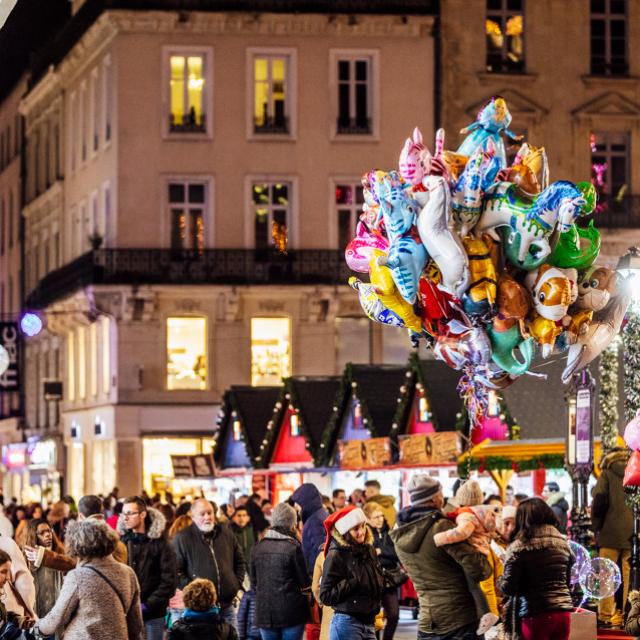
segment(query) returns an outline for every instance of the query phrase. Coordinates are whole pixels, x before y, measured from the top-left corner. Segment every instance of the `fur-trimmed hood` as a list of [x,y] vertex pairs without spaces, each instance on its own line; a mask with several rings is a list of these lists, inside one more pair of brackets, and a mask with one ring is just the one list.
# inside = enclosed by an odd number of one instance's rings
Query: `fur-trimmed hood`
[[640,591],[636,590],[632,590],[634,591],[629,592],[628,596],[629,602],[633,605],[640,605]]
[[600,464],[602,471],[609,469],[618,476],[623,477],[624,475],[625,468],[629,458],[629,451],[627,450],[618,449],[611,452],[603,458]]
[[[163,514],[154,508],[148,507],[147,509],[147,523],[149,523],[146,533],[150,539],[158,539],[163,536],[166,526],[166,520]],[[121,514],[117,523],[117,532],[122,538],[128,531],[124,525],[124,518]]]
[[[338,532],[334,527],[331,531],[331,537],[337,544],[341,548],[355,547],[355,545],[350,544],[343,535]],[[366,528],[367,532],[364,545],[373,546],[374,542],[373,534],[371,529],[368,525]]]
[[507,548],[505,559],[505,564],[513,556],[523,551],[533,551],[553,548],[571,553],[569,545],[566,536],[562,535],[554,526],[548,525],[544,525],[537,528],[533,536],[529,539],[525,541],[517,539]]

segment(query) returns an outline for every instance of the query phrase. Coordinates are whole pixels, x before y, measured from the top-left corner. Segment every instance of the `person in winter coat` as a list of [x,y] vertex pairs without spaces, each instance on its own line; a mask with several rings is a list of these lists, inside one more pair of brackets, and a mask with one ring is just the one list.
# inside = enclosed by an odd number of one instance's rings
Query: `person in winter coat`
[[320,548],[325,539],[324,521],[328,515],[327,510],[323,507],[321,494],[315,485],[308,483],[304,483],[291,495],[291,501],[300,507],[303,526],[302,541],[302,548],[308,572],[311,577],[313,573],[314,564]]
[[142,637],[143,627],[138,580],[130,567],[116,561],[112,556],[116,546],[117,534],[104,522],[86,520],[72,523],[67,528],[65,543],[68,552],[78,559],[78,566],[66,575],[59,597],[51,611],[35,624],[35,631],[41,635],[49,636],[64,629],[64,640],[112,640],[116,638],[128,638],[137,640]]
[[[28,617],[20,616],[13,612],[8,612],[2,602],[0,602],[0,636],[3,638],[22,638],[21,630],[28,629],[32,626],[34,621]],[[3,593],[11,577],[11,557],[5,552],[0,549],[0,593]]]
[[364,493],[365,497],[365,504],[370,503],[374,503],[378,505],[382,511],[385,521],[391,530],[395,525],[397,514],[395,506],[395,499],[393,496],[381,494],[381,487],[380,482],[374,479],[366,481]]
[[239,640],[261,640],[261,635],[259,630],[255,624],[255,618],[256,596],[254,588],[250,588],[244,595],[240,603],[238,611],[238,626],[237,628]]
[[164,618],[169,600],[174,594],[177,585],[176,564],[175,554],[170,544],[165,538],[166,520],[160,511],[147,507],[145,502],[137,496],[125,499],[121,516],[118,525],[118,532],[127,548],[128,565],[135,571],[140,585],[143,618],[145,625],[145,635],[147,640],[162,640],[164,629]]
[[256,536],[248,511],[246,507],[239,507],[232,516],[231,528],[237,540],[247,564],[251,561],[251,553],[256,541]]
[[326,538],[324,550],[325,559],[320,586],[320,599],[323,604],[333,607],[334,612],[329,635],[330,640],[375,640],[375,619],[380,609],[383,584],[383,574],[373,546],[373,535],[370,528],[366,526],[366,516],[360,507],[350,506],[334,513],[325,520]]
[[318,554],[314,567],[312,579],[312,592],[315,600],[321,608],[321,626],[318,640],[329,640],[330,625],[334,614],[333,609],[329,606],[323,604],[320,599],[320,586],[324,565],[325,556],[323,552],[324,544],[321,550]]
[[256,594],[256,608],[255,625],[259,628],[263,640],[302,640],[308,615],[308,606],[307,599],[303,592],[310,589],[311,583],[296,530],[297,516],[295,510],[288,504],[283,503],[276,506],[272,515],[272,527],[255,546],[252,557],[250,573],[252,586]]
[[640,637],[640,591],[633,590],[629,593],[628,600],[631,606],[626,620],[625,629],[626,633],[627,633],[634,637]]
[[[623,602],[627,601],[630,568],[629,564],[630,550],[630,540],[633,528],[632,510],[627,506],[622,482],[629,455],[628,450],[619,448],[612,451],[601,460],[601,474],[593,490],[592,517],[592,524],[599,548],[600,557],[610,559],[621,568],[623,587]],[[598,614],[600,621],[606,623],[617,622],[616,617],[621,620],[621,614],[617,616],[614,596],[599,601]]]
[[0,535],[0,550],[5,552],[11,558],[11,577],[12,589],[7,589],[3,601],[7,611],[20,616],[34,617],[36,594],[35,581],[22,552],[14,540],[8,536]]
[[486,557],[467,542],[437,548],[434,541],[434,534],[451,529],[456,525],[441,512],[444,502],[441,484],[432,477],[422,474],[415,474],[407,485],[411,506],[398,513],[398,524],[390,534],[399,558],[409,575],[417,592],[419,601],[418,640],[475,640],[479,620],[472,595],[467,586],[467,578],[479,582],[489,577],[491,569]]
[[567,539],[558,531],[556,516],[547,503],[539,498],[530,498],[519,505],[516,516],[516,535],[514,541],[508,548],[503,573],[498,584],[503,594],[512,598],[508,607],[512,615],[506,614],[507,621],[515,620],[519,622],[521,629],[508,629],[513,636],[528,640],[569,640],[571,615],[573,608],[570,590],[570,575],[573,559]]
[[185,609],[180,618],[169,631],[167,640],[239,640],[235,629],[229,624],[223,621],[220,616],[220,609],[217,605],[217,593],[212,582],[205,579],[196,579],[185,587],[183,594]]
[[[367,502],[363,509],[373,536],[373,546],[383,571],[387,576],[396,575],[400,572],[401,566],[392,540],[389,535],[389,526],[386,522],[381,508],[377,502]],[[382,605],[386,622],[382,636],[383,640],[392,640],[394,636],[399,620],[399,607],[398,588],[401,584],[385,584],[382,595]]]
[[[44,617],[53,607],[61,589],[63,578],[63,572],[43,566],[35,568],[30,562],[30,568],[34,577],[36,591],[35,614],[39,617]],[[47,521],[43,519],[34,519],[29,520],[24,532],[24,541],[26,545],[35,547],[39,545],[47,549],[53,549],[58,552],[65,551]]]
[[561,534],[566,534],[567,529],[569,505],[565,497],[564,492],[561,492],[559,486],[556,482],[550,482],[546,484],[542,494],[547,503],[552,509],[556,517],[558,525],[557,527]]
[[192,580],[199,577],[209,579],[215,585],[220,605],[222,619],[237,627],[237,607],[243,594],[242,585],[246,572],[246,563],[239,545],[233,533],[228,526],[216,523],[214,508],[210,502],[202,498],[194,501],[191,508],[192,524],[178,533],[172,541],[176,555],[179,589],[176,593],[176,598],[172,599],[171,607],[175,608],[182,597],[182,589]]

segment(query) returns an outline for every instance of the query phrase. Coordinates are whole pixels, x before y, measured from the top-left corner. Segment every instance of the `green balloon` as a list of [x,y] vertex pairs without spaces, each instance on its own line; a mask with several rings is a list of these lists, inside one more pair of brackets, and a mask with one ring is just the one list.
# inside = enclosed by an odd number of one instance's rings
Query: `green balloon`
[[576,186],[581,193],[586,202],[586,203],[582,209],[582,215],[588,215],[594,212],[597,201],[597,192],[595,186],[591,182],[583,181],[577,183]]
[[498,227],[497,231],[500,236],[504,250],[504,254],[507,259],[512,265],[524,270],[529,271],[535,270],[546,261],[545,257],[537,257],[536,246],[532,244],[529,253],[527,253],[523,262],[518,261],[521,241],[521,235],[507,226]]
[[592,219],[587,228],[579,228],[574,223],[567,232],[560,234],[557,244],[548,259],[548,263],[555,267],[566,268],[575,268],[580,271],[587,269],[595,262],[599,255],[601,244],[601,234],[595,227]]

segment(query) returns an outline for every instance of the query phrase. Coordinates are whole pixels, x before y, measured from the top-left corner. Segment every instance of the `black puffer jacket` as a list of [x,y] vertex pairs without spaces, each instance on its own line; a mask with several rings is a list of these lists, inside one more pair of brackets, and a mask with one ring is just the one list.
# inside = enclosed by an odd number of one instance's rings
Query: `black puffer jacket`
[[375,554],[371,530],[367,527],[367,538],[364,545],[352,545],[334,529],[324,564],[323,573],[320,585],[320,599],[323,604],[332,607],[334,611],[347,614],[366,624],[372,624],[380,608],[383,580],[382,570]]
[[507,596],[517,596],[517,613],[519,618],[530,617],[544,612],[555,611],[572,611],[573,607],[570,592],[570,571],[574,560],[567,541],[555,527],[546,525],[538,528],[533,537],[526,541],[516,540],[508,548],[502,577],[498,580],[498,587]]
[[166,521],[163,515],[155,509],[147,508],[146,533],[137,533],[124,529],[124,520],[121,516],[118,522],[118,530],[121,535],[121,539],[127,548],[127,563],[135,571],[140,587],[140,598],[143,608],[143,619],[148,620],[163,617],[170,598],[174,595],[177,583],[175,554],[170,544],[164,537],[164,533]]
[[173,541],[177,559],[178,585],[181,589],[195,578],[205,578],[211,580],[216,588],[221,607],[229,606],[240,589],[246,573],[246,565],[242,552],[234,535],[227,525],[217,523],[212,533],[205,535],[193,524],[177,534]]
[[308,609],[307,600],[301,591],[310,587],[311,581],[307,571],[301,545],[294,537],[273,529],[268,531],[264,538],[256,544],[253,551],[250,572],[252,586],[256,592],[255,626],[259,628],[274,629],[300,625],[306,622]]

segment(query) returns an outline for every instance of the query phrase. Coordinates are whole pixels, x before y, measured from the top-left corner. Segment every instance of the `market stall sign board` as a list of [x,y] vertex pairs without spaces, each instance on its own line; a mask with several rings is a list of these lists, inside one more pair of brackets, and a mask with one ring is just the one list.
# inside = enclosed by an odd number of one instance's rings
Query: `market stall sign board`
[[194,473],[192,463],[192,456],[188,455],[171,455],[171,460],[173,468],[173,473],[175,478],[190,478],[194,476]]
[[391,465],[392,459],[390,439],[386,437],[361,440],[339,441],[339,447],[340,469],[353,469],[357,470],[369,468],[374,468]]
[[399,437],[400,464],[416,466],[425,465],[439,465],[456,463],[461,451],[461,444],[459,432],[454,431],[426,434],[414,434]]

